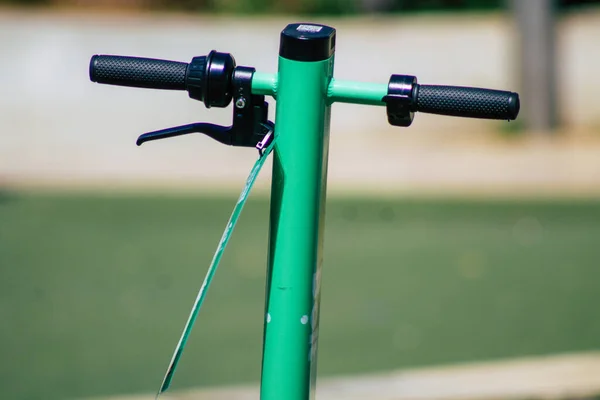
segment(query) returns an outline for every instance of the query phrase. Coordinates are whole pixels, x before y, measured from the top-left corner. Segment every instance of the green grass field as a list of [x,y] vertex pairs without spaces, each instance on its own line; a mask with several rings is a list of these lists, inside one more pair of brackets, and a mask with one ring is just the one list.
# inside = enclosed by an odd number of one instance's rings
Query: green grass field
[[[319,369],[321,375],[343,374],[447,363],[600,348],[600,201],[499,201],[331,199],[328,203],[322,294]],[[0,198],[0,397],[4,399],[59,399],[94,395],[156,391],[236,198],[63,195],[4,193]],[[174,382],[174,388],[257,381],[260,370],[268,200],[252,196],[245,209],[202,310]]]

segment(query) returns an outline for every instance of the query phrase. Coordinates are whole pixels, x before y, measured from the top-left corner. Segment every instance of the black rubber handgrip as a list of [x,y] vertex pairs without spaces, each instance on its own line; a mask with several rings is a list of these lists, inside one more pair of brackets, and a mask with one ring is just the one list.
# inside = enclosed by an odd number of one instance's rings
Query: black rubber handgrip
[[107,55],[95,55],[91,58],[89,72],[91,81],[104,84],[143,88],[182,90],[186,90],[186,73],[188,64],[183,62],[144,58]]
[[435,114],[464,117],[505,120],[513,120],[517,117],[520,107],[519,97],[517,93],[505,91],[466,87],[428,85],[416,85],[414,96],[416,111]]

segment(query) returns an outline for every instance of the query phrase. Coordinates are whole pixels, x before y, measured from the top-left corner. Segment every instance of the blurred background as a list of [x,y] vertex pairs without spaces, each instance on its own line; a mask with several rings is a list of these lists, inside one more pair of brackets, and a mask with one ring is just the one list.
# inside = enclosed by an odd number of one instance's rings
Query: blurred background
[[[416,75],[421,83],[487,87],[520,92],[522,103],[520,118],[512,122],[471,120],[418,114],[409,130],[388,126],[384,107],[334,104],[332,118],[319,355],[319,398],[454,399],[594,398],[600,394],[600,116],[597,95],[600,91],[600,1],[500,0],[0,0],[0,399],[153,398],[228,218],[257,154],[252,150],[226,147],[200,134],[135,147],[135,137],[144,132],[199,121],[229,124],[231,109],[207,109],[184,93],[99,86],[88,81],[89,58],[95,54],[117,54],[185,61],[213,50],[232,53],[239,64],[275,73],[280,32],[288,23],[304,21],[329,24],[337,29],[335,75],[338,79],[385,83],[393,73]],[[264,168],[232,238],[173,382],[174,398],[258,398],[268,222],[270,163]]]

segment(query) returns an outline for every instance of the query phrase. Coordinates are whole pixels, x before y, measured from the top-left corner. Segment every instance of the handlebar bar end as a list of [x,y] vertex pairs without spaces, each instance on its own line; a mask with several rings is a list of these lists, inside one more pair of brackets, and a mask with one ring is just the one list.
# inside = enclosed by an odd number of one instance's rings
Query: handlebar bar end
[[96,73],[95,75],[96,70],[95,69],[98,56],[99,55],[93,55],[90,60],[89,69],[89,77],[92,82],[97,82],[96,77]]
[[511,120],[515,120],[517,117],[519,113],[520,109],[520,101],[518,93],[511,93],[508,99],[508,119]]

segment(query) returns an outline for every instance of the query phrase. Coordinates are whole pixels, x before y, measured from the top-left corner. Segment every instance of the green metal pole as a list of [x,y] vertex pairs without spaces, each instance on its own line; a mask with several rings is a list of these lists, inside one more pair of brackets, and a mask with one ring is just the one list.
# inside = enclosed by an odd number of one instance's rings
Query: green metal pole
[[328,95],[330,103],[337,102],[370,105],[377,105],[384,106],[383,97],[387,95],[388,89],[388,83],[381,84],[345,81],[340,81],[332,79],[328,89]]
[[271,216],[262,374],[261,400],[305,400],[314,397],[315,391],[320,289],[328,149],[330,112],[328,98],[328,86],[332,77],[335,30],[326,26],[291,24],[282,31],[276,92],[277,98],[275,129],[277,140],[274,151],[271,202]]

